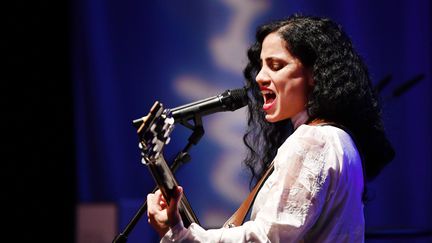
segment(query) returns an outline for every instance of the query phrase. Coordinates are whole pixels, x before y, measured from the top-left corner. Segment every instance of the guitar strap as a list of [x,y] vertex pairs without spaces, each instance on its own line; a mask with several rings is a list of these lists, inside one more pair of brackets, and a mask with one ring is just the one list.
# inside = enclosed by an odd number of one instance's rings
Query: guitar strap
[[227,220],[223,226],[225,228],[229,228],[238,226],[242,225],[250,209],[252,204],[255,199],[257,193],[260,189],[264,183],[265,181],[273,171],[274,170],[274,166],[273,161],[265,173],[255,186],[248,196],[243,202],[235,213]]
[[[255,186],[248,196],[243,202],[234,214],[224,223],[223,227],[226,228],[236,227],[241,225],[243,224],[248,213],[255,199],[258,192],[259,191],[266,180],[274,170],[274,166],[273,162],[272,162],[265,173]],[[308,125],[322,125],[329,124],[323,120],[319,119],[316,119],[308,123]]]

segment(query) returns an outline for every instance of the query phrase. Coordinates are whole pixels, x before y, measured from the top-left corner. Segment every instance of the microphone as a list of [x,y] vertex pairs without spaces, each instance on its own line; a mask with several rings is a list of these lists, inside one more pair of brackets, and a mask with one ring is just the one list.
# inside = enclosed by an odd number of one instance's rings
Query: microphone
[[176,122],[187,121],[194,118],[196,115],[203,116],[211,114],[218,112],[227,111],[234,111],[247,105],[248,98],[247,96],[246,87],[237,89],[227,90],[220,94],[215,96],[204,99],[194,102],[170,109],[171,114],[175,121]]
[[[233,111],[243,107],[247,105],[248,98],[247,95],[246,87],[237,89],[227,90],[222,93],[218,95],[197,101],[174,108],[170,109],[166,109],[164,112],[170,113],[173,118],[175,123],[180,122],[188,121],[196,116],[203,116],[223,111]],[[149,116],[146,116],[133,120],[133,125],[138,129],[142,124]]]

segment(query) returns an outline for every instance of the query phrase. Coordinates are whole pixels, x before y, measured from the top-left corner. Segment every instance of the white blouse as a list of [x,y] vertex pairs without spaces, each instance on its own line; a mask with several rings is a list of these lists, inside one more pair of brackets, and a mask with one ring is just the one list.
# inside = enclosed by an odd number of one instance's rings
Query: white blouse
[[333,126],[312,126],[298,124],[297,129],[280,147],[274,160],[274,171],[265,182],[257,195],[253,205],[250,220],[237,227],[206,230],[194,223],[186,229],[181,222],[167,232],[160,242],[327,242],[364,242],[364,221],[362,197],[363,189],[363,174],[360,156],[351,137],[344,131]]

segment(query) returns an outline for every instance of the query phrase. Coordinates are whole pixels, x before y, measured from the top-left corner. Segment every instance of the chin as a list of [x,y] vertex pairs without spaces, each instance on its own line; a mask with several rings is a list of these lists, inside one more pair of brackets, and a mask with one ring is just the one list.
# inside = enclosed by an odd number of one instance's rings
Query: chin
[[265,117],[266,121],[271,122],[269,123],[273,123],[283,120],[281,119],[277,119],[279,118],[271,115],[266,115]]
[[291,119],[292,116],[294,116],[287,113],[283,113],[285,114],[277,113],[278,114],[271,113],[273,114],[266,114],[265,117],[266,121],[271,122],[269,123],[274,123],[288,119]]

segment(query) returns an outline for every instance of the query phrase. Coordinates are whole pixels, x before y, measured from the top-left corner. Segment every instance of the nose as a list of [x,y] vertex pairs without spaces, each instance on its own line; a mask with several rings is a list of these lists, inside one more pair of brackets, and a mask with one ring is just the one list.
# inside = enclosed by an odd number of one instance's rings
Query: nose
[[256,78],[256,82],[257,82],[259,86],[268,86],[270,85],[271,79],[267,72],[263,69],[265,68],[261,68],[261,69],[257,75]]

